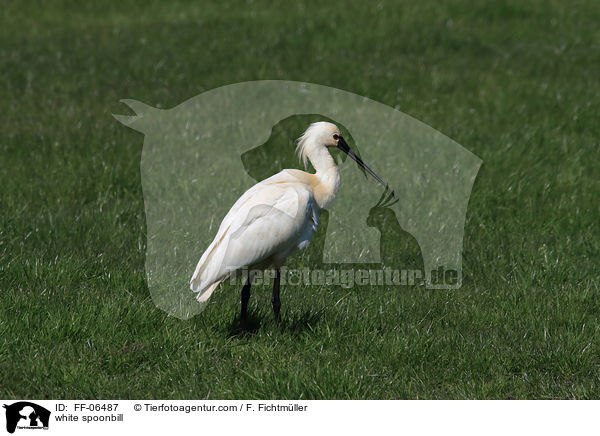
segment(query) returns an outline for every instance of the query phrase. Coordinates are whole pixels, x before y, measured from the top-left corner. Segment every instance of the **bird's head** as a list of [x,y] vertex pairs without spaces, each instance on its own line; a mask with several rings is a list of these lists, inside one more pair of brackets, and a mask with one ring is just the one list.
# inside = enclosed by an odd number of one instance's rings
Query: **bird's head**
[[321,121],[312,123],[304,133],[298,140],[297,150],[298,154],[303,161],[305,168],[307,167],[307,162],[310,154],[315,148],[324,147],[336,147],[345,153],[351,158],[364,170],[372,176],[381,184],[386,188],[386,192],[391,192],[391,196],[394,197],[394,192],[384,180],[362,161],[362,160],[349,146],[343,137],[338,127],[332,123]]
[[341,135],[340,131],[336,125],[332,123],[322,121],[318,122],[312,123],[300,138],[298,138],[296,150],[299,156],[303,161],[305,168],[307,167],[308,157],[315,148],[328,147],[337,147],[339,143],[339,139]]

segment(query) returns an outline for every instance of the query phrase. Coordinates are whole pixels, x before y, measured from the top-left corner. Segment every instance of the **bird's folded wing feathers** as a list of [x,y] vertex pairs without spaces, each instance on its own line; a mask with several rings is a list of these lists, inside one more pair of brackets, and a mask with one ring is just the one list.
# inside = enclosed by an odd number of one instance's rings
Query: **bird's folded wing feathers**
[[215,238],[200,259],[190,283],[192,291],[200,293],[199,297],[215,282],[222,279],[225,275],[242,267],[255,264],[267,258],[292,240],[301,230],[308,214],[315,228],[318,223],[318,216],[314,209],[312,195],[309,189],[287,171],[283,171],[255,185],[243,194],[224,218]]

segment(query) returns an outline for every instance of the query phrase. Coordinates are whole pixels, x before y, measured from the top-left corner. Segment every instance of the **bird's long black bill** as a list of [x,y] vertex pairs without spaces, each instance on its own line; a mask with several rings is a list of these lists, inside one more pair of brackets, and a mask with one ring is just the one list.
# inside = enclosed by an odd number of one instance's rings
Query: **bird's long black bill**
[[382,178],[363,162],[361,158],[355,154],[343,138],[340,135],[338,143],[338,148],[344,152],[350,157],[361,167],[373,177],[382,185],[387,189],[385,190],[391,192],[392,197],[395,197],[394,191],[390,187]]

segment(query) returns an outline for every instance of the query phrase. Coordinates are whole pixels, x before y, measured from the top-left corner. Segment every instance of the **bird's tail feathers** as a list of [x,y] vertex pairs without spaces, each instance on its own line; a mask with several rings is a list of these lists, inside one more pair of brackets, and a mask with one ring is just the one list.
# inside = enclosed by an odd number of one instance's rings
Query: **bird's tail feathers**
[[208,299],[218,284],[229,276],[231,273],[222,267],[223,256],[224,254],[220,243],[213,243],[205,252],[198,263],[195,271],[190,281],[190,289],[194,292],[198,294],[197,299],[202,302]]
[[211,285],[203,292],[198,294],[196,298],[198,302],[203,303],[207,301],[210,297],[218,285],[229,277],[229,273],[225,278],[222,279],[217,281]]

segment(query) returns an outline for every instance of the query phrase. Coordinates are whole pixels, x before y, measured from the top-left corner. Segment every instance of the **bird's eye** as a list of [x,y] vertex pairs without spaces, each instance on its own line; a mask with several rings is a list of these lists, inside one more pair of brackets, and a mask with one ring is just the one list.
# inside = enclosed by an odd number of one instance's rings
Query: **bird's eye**
[[333,137],[336,141],[337,140],[339,139],[339,136],[336,134],[334,134]]

